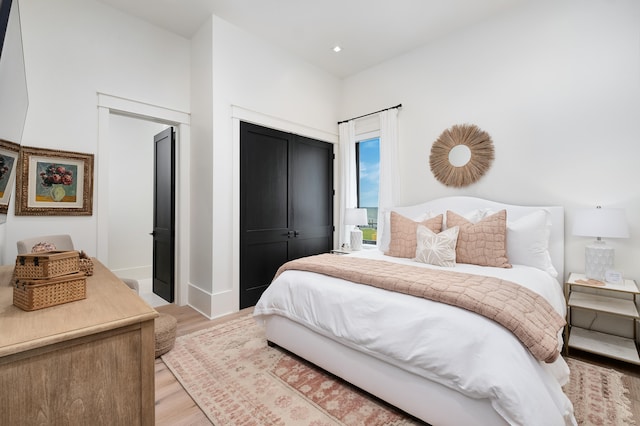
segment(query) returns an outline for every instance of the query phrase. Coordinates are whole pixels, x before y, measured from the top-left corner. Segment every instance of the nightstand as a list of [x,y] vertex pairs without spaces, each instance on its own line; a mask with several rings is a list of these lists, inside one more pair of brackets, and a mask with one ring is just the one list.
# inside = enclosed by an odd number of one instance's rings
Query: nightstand
[[[565,329],[565,355],[570,347],[635,364],[640,365],[640,358],[636,342],[637,334],[637,322],[640,318],[637,305],[640,292],[634,280],[626,279],[623,283],[615,284],[606,282],[601,285],[593,285],[588,283],[584,274],[571,273],[565,285],[565,295],[567,302],[567,325]],[[595,322],[599,313],[616,317],[623,321],[631,321],[633,332],[633,338],[623,337],[607,332],[592,330],[589,325],[577,326],[572,318],[572,314],[576,314],[580,311],[587,311],[589,315],[593,315],[590,325]]]

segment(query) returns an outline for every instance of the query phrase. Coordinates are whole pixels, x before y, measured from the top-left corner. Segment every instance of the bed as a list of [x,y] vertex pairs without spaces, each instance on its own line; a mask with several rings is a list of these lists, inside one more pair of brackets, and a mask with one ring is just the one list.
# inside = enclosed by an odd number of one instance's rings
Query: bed
[[[265,326],[267,340],[309,361],[425,422],[434,425],[575,425],[572,405],[560,387],[568,381],[569,368],[561,356],[545,362],[536,358],[514,334],[493,320],[459,307],[314,272],[291,269],[280,273],[261,297],[254,310],[256,320]],[[470,276],[480,276],[516,282],[545,299],[559,317],[564,318],[566,306],[562,288],[564,261],[564,212],[562,207],[515,206],[472,197],[447,197],[412,206],[395,208],[387,213],[380,241],[382,250],[368,249],[352,253],[349,257],[400,264],[423,270],[450,270]],[[401,236],[390,232],[400,227],[391,218],[420,223],[443,214],[442,230],[452,229],[456,213],[474,226],[504,210],[506,217],[506,254],[511,264],[511,268],[459,263],[452,267],[436,266],[409,258],[385,255]],[[562,347],[562,328],[553,335],[555,348],[559,354]]]

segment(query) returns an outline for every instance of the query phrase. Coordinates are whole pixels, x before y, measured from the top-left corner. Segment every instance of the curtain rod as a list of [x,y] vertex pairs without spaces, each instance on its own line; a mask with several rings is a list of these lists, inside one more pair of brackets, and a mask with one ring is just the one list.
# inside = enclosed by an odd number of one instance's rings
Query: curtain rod
[[402,104],[398,104],[398,105],[384,109],[370,113],[359,116],[338,122],[338,125],[347,122],[361,118],[371,115],[386,111],[392,109],[402,108]]

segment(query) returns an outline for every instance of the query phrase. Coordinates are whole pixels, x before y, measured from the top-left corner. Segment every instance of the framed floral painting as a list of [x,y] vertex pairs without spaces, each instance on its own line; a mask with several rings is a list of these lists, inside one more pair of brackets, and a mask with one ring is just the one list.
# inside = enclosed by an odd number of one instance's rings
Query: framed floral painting
[[0,214],[7,214],[11,195],[14,185],[19,154],[20,146],[19,144],[3,140],[0,139]]
[[93,154],[35,148],[23,146],[20,151],[19,163],[20,169],[16,179],[16,215],[92,215],[93,177]]

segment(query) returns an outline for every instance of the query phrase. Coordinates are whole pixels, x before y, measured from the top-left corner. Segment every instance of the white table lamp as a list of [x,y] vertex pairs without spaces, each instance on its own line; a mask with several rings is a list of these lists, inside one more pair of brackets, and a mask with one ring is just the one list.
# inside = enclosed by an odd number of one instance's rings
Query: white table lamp
[[596,237],[596,240],[585,248],[585,277],[603,281],[607,270],[613,269],[614,261],[614,249],[606,245],[602,238],[629,238],[629,231],[624,210],[619,208],[602,208],[599,206],[596,208],[584,209],[580,209],[576,212],[572,235],[581,236]]
[[345,216],[344,221],[345,225],[355,225],[355,228],[351,231],[350,238],[350,242],[351,250],[361,250],[363,237],[362,231],[357,226],[368,224],[367,214],[367,210],[364,208],[347,208],[345,211]]

